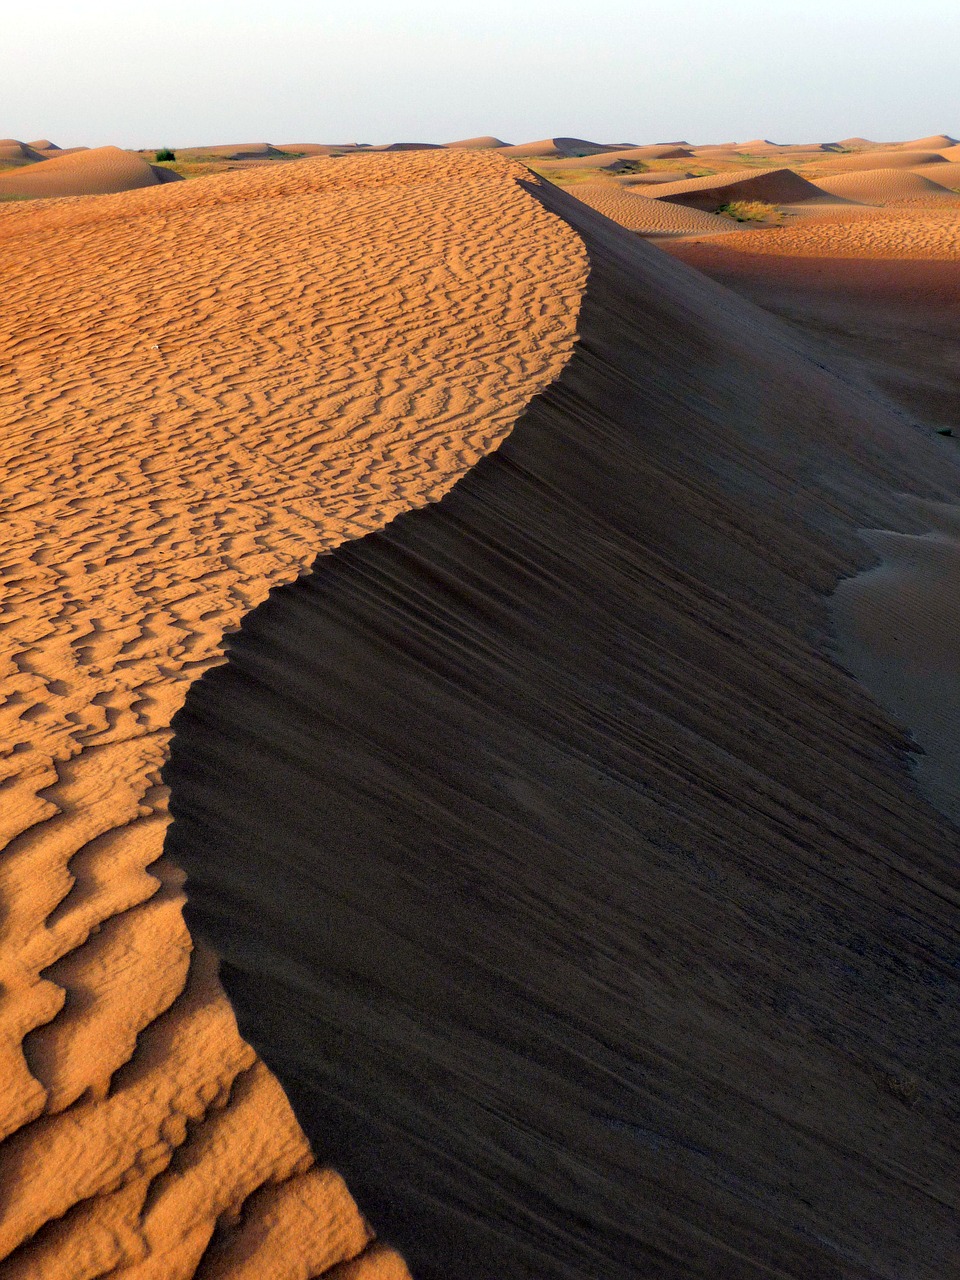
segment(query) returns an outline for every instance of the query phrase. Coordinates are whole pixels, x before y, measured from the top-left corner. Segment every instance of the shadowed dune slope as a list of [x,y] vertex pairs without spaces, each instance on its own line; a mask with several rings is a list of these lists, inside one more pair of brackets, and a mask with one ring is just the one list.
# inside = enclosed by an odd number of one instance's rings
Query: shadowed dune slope
[[0,140],[0,162],[22,165],[33,164],[46,158],[40,151],[37,144],[28,144],[12,139]]
[[24,170],[0,174],[0,194],[40,197],[57,197],[116,193],[157,185],[161,182],[181,180],[177,174],[166,170],[161,176],[155,168],[138,155],[111,146],[58,156],[30,166]]
[[578,138],[559,137],[525,143],[510,145],[503,148],[503,154],[520,158],[531,157],[552,157],[569,158],[619,150],[631,149],[628,144],[610,145],[601,144]]
[[657,188],[655,198],[706,210],[715,209],[719,204],[741,200],[756,200],[774,203],[796,203],[824,197],[824,191],[789,169],[777,169],[746,176],[741,171],[690,179]]
[[169,812],[159,777],[172,717],[198,673],[220,660],[222,636],[277,583],[293,580],[321,550],[382,526],[399,512],[437,498],[506,434],[525,405],[568,361],[587,264],[581,240],[529,194],[529,172],[492,156],[442,152],[288,163],[111,197],[0,206],[0,246],[18,270],[6,280],[0,342],[8,357],[0,373],[0,502],[4,511],[0,669],[0,1265],[3,1280],[306,1280],[359,1255],[351,1276],[382,1280],[403,1270],[395,1256],[369,1248],[370,1233],[340,1177],[317,1166],[279,1085],[241,1038],[208,956],[194,949],[182,919],[182,876],[160,855]]
[[825,656],[826,592],[872,557],[857,529],[901,520],[895,489],[952,497],[960,480],[956,459],[861,388],[828,373],[795,332],[549,187],[540,196],[582,232],[592,264],[573,358],[496,453],[482,460],[442,501],[317,561],[310,575],[274,593],[230,641],[230,661],[197,684],[175,724],[169,852],[188,869],[191,920],[216,943],[238,1019],[283,1080],[302,1123],[419,1276],[794,1280],[944,1280],[958,1256],[958,833],[916,795],[904,765],[905,740],[853,679]]

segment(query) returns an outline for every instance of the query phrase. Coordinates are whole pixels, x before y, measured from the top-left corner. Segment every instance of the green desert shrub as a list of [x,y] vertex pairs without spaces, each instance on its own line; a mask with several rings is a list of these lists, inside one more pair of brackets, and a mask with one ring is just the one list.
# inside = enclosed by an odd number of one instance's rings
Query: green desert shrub
[[168,162],[175,161],[176,157],[174,151],[168,148],[162,148],[156,152],[156,162]]
[[780,218],[780,211],[776,206],[762,201],[735,201],[721,205],[714,212],[730,217],[741,222],[751,221],[764,222]]

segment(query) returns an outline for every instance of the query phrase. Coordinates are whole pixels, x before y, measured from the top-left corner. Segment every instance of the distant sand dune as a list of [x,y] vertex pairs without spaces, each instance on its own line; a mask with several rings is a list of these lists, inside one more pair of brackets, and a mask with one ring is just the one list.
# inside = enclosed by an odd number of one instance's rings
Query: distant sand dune
[[939,151],[931,149],[909,149],[888,148],[866,151],[849,155],[839,155],[830,159],[825,159],[816,171],[823,174],[853,172],[881,168],[885,169],[898,168],[910,169],[920,165],[943,163],[944,158]]
[[[929,178],[907,169],[897,168],[879,168],[865,171],[818,178],[816,185],[831,194],[855,201],[880,202],[912,199],[927,196],[948,194],[945,188]],[[948,169],[949,165],[931,166],[936,169]],[[908,226],[904,234],[909,235]]]
[[773,203],[793,203],[822,198],[825,192],[789,169],[775,169],[746,174],[741,170],[657,186],[653,193],[656,199],[668,200],[700,209],[715,209],[719,204],[743,200],[752,200]]
[[278,158],[281,154],[281,150],[266,142],[262,143],[232,144],[220,144],[207,147],[176,148],[177,155],[184,158],[207,156],[230,160],[261,159]]
[[44,198],[115,193],[156,185],[166,180],[179,180],[179,175],[166,172],[159,174],[156,169],[139,156],[115,147],[103,147],[46,160],[23,171],[0,173],[0,195],[7,194]]
[[612,183],[579,183],[569,188],[569,193],[622,226],[645,236],[680,236],[720,234],[737,230],[737,224],[731,220],[696,208],[690,208],[631,192]]
[[17,268],[6,280],[0,326],[7,359],[0,374],[0,489],[5,509],[0,840],[0,1252],[4,1280],[307,1278],[361,1255],[348,1274],[362,1280],[406,1274],[395,1255],[368,1246],[370,1233],[338,1176],[316,1168],[280,1087],[241,1040],[207,953],[194,951],[181,917],[182,875],[160,858],[167,822],[166,793],[159,780],[173,716],[193,679],[221,657],[224,634],[277,583],[294,579],[322,551],[381,526],[397,513],[436,499],[507,434],[530,397],[557,375],[570,355],[587,262],[579,237],[531,195],[529,171],[490,155],[446,152],[302,161],[92,200],[0,205],[0,246]]
[[561,137],[507,146],[502,149],[503,155],[521,158],[550,157],[569,158],[589,155],[609,151],[627,149],[623,146],[609,146],[576,138]]
[[454,149],[477,150],[497,149],[509,146],[507,143],[491,135],[484,135],[468,139],[460,140],[444,144],[448,148]]
[[11,139],[0,140],[0,162],[22,164],[22,165],[34,163],[46,159],[35,144],[28,144]]
[[912,140],[898,144],[899,148],[915,150],[923,149],[942,150],[959,144],[957,139],[945,134],[938,134]]

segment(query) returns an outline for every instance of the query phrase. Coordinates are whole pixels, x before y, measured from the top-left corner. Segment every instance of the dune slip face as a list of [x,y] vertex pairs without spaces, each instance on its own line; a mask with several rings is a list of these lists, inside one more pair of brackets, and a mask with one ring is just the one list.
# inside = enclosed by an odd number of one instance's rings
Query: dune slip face
[[526,170],[489,155],[443,151],[304,162],[116,195],[0,206],[0,239],[7,262],[0,372],[2,496],[4,500],[0,944],[0,1274],[7,1277],[310,1278],[344,1263],[337,1277],[406,1275],[398,1255],[376,1244],[339,1176],[316,1164],[279,1085],[239,1036],[210,954],[194,949],[182,919],[182,875],[161,854],[169,814],[161,772],[172,720],[193,679],[222,657],[223,636],[278,583],[293,580],[318,554],[438,497],[507,433],[527,402],[559,373],[571,353],[587,260],[579,236],[531,195]]
[[551,187],[537,193],[583,235],[592,264],[573,358],[495,453],[483,459],[440,502],[319,559],[310,574],[273,593],[230,640],[229,661],[197,682],[175,724],[169,852],[189,872],[189,919],[216,944],[238,1020],[279,1076],[322,1161],[332,1162],[420,1280],[528,1276],[756,1280],[944,1280],[958,1258],[958,834],[914,789],[905,762],[911,744],[829,652],[828,593],[875,556],[858,532],[869,525],[913,531],[898,492],[950,502],[960,479],[959,463],[867,386],[832,374],[801,335]]

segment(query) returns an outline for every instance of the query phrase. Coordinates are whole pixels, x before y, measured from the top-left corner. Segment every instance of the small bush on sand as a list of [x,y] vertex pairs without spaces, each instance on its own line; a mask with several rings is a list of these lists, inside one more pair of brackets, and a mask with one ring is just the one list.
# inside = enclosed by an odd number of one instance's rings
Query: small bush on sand
[[730,217],[739,222],[755,221],[760,222],[780,221],[781,213],[777,206],[761,201],[736,201],[721,205],[714,212]]
[[175,161],[176,157],[174,151],[168,148],[162,148],[156,152],[156,162],[170,162]]

